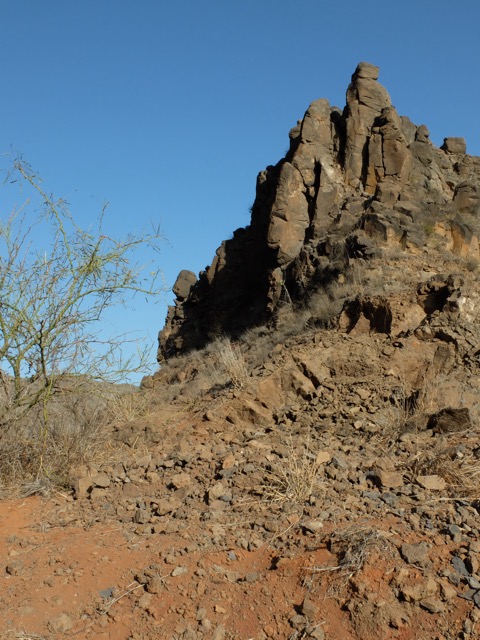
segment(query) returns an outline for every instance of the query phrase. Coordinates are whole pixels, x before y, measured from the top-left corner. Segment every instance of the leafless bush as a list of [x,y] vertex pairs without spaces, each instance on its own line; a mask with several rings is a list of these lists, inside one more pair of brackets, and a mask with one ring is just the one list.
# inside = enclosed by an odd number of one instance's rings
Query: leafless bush
[[106,440],[108,436],[107,427],[110,421],[107,410],[108,395],[105,389],[94,390],[92,385],[89,394],[82,392],[78,394],[72,391],[53,398],[50,403],[48,424],[39,429],[37,424],[42,421],[42,406],[35,407],[27,414],[23,414],[2,436],[0,443],[0,483],[13,490],[20,490],[23,495],[37,493],[46,494],[56,487],[68,485],[69,470],[81,464],[98,461],[105,456]]
[[116,391],[111,395],[107,402],[106,413],[110,422],[120,424],[133,421],[140,417],[145,416],[148,412],[151,399],[147,391],[135,390]]

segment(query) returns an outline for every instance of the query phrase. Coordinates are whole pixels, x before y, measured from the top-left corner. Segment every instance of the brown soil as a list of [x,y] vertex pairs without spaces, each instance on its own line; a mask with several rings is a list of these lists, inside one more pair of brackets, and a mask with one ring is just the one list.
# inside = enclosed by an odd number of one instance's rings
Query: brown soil
[[[342,481],[322,471],[322,495],[302,506],[284,502],[272,502],[247,488],[261,484],[259,471],[281,446],[282,434],[245,428],[215,417],[223,403],[206,398],[194,411],[183,406],[149,415],[149,425],[163,429],[161,442],[144,446],[121,449],[117,456],[131,481],[115,481],[119,466],[105,465],[104,471],[113,480],[107,488],[95,487],[83,496],[59,492],[49,495],[0,502],[0,556],[3,560],[1,606],[0,638],[60,638],[125,640],[194,638],[283,639],[317,638],[329,640],[361,640],[374,637],[390,640],[474,638],[477,617],[474,602],[458,597],[468,589],[462,577],[453,587],[447,570],[454,555],[465,558],[474,541],[442,534],[439,524],[426,531],[416,519],[378,507],[361,509],[348,495],[335,494],[334,484]],[[402,560],[399,551],[404,543],[417,544],[425,540],[429,551],[419,565]],[[233,497],[222,499],[208,493],[220,480],[233,491]],[[446,519],[451,503],[438,501],[427,516]],[[322,448],[334,453],[338,443],[332,434],[323,434]],[[162,499],[178,501],[173,511],[162,507]],[[349,450],[349,460],[361,460],[361,446],[358,451]],[[243,469],[237,475],[217,474],[222,469]],[[231,403],[246,401],[236,393],[230,395]],[[145,418],[129,425],[130,436]],[[111,437],[126,438],[124,426]],[[426,592],[409,596],[420,585]],[[190,481],[177,474],[188,473]],[[330,517],[324,509],[331,504]]]

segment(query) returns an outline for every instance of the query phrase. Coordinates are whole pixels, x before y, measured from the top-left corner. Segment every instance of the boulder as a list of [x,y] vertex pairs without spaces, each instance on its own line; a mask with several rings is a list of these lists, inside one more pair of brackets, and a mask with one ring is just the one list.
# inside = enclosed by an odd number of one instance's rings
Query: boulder
[[450,154],[454,154],[465,155],[466,151],[466,142],[464,138],[458,137],[449,137],[444,139],[444,143],[441,148],[441,149]]

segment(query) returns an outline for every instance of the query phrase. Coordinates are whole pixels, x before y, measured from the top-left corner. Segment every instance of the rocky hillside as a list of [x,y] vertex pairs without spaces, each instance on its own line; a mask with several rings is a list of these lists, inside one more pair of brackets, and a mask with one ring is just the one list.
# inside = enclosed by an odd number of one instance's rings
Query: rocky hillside
[[[478,258],[478,239],[476,233],[479,202],[480,158],[467,155],[465,141],[460,138],[446,138],[440,149],[432,145],[426,125],[418,126],[397,113],[386,90],[378,81],[379,68],[367,63],[359,63],[347,91],[343,112],[323,99],[312,102],[302,119],[290,132],[290,148],[285,157],[259,174],[250,226],[234,231],[232,239],[223,242],[210,266],[196,278],[192,272],[181,271],[173,288],[177,299],[168,316],[159,340],[159,361],[192,348],[203,347],[212,337],[223,333],[238,337],[246,328],[269,321],[281,302],[305,302],[312,293],[343,281],[351,275],[360,260],[362,265],[394,253],[405,258],[422,256],[426,272],[433,252],[474,260]],[[447,285],[448,277],[429,282],[423,267],[417,275],[423,289],[418,298],[415,319],[401,325],[402,332],[415,328],[439,305],[455,291],[460,305],[464,304],[456,282]],[[376,315],[375,303],[363,300],[350,312],[358,316],[361,307],[368,317]],[[383,331],[390,334],[400,331],[398,323],[387,320]],[[384,275],[384,284],[391,285],[398,279],[396,273]],[[384,308],[389,319],[393,310]]]
[[477,640],[480,636],[480,304],[478,231],[480,159],[467,156],[463,139],[447,138],[440,150],[429,141],[428,130],[397,114],[374,66],[362,62],[354,73],[343,112],[320,100],[313,103],[292,133],[288,156],[259,175],[251,224],[221,245],[211,266],[199,276],[182,271],[174,287],[177,300],[160,335],[160,369],[135,394],[123,394],[112,423],[101,434],[107,445],[87,464],[70,469],[68,484],[47,499],[35,497],[0,502],[0,555],[4,560],[0,638],[66,638],[116,640],[238,640],[370,640]]

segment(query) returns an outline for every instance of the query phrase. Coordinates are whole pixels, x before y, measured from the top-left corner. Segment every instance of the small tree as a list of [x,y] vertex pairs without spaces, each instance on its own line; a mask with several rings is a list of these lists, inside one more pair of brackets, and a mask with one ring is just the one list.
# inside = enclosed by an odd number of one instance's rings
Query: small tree
[[[17,159],[8,173],[5,183],[18,182],[26,199],[21,207],[15,207],[8,217],[0,221],[0,368],[0,441],[14,429],[31,422],[27,417],[34,414],[37,427],[37,442],[44,446],[52,430],[49,410],[52,400],[59,394],[74,389],[76,394],[82,385],[98,381],[119,381],[135,371],[145,370],[147,351],[141,349],[136,358],[122,358],[122,347],[129,338],[124,335],[102,338],[101,321],[106,311],[113,306],[124,305],[136,294],[156,297],[161,291],[158,268],[145,276],[145,266],[135,261],[135,251],[148,249],[158,252],[161,235],[158,228],[138,236],[130,235],[119,241],[103,233],[104,207],[100,213],[95,230],[84,231],[75,222],[65,201],[53,197],[45,191],[39,178],[22,159]],[[38,464],[38,473],[45,471],[41,455]],[[46,246],[39,246],[39,237]]]

